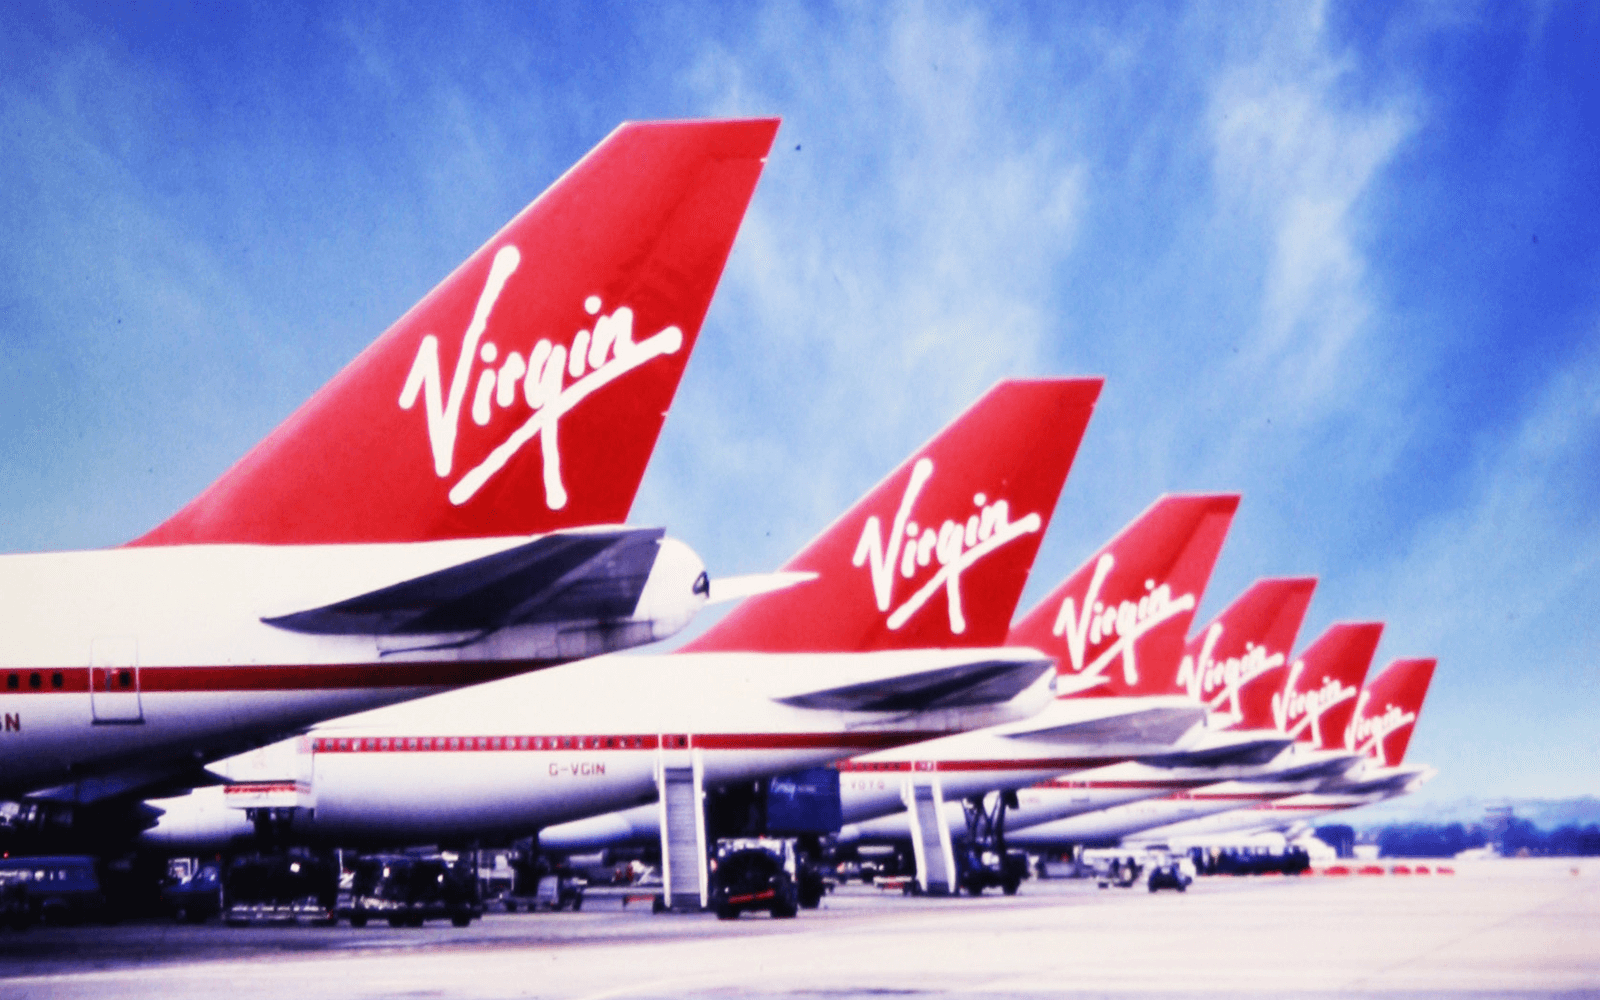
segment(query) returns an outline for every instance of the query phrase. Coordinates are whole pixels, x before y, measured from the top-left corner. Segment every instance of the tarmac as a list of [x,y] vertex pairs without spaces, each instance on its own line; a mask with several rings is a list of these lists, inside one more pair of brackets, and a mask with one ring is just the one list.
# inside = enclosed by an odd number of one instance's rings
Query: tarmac
[[917,1000],[1054,996],[1159,997],[1207,996],[1600,997],[1600,859],[1509,859],[1453,863],[1454,874],[1204,878],[1183,894],[1097,887],[1085,880],[1028,881],[1016,897],[910,898],[859,885],[845,886],[792,921],[752,915],[727,923],[708,915],[651,915],[648,906],[588,905],[580,913],[492,914],[466,930],[435,923],[423,929],[185,926],[152,923],[0,932],[0,997],[270,997],[276,1000],[391,997],[708,998],[913,998]]

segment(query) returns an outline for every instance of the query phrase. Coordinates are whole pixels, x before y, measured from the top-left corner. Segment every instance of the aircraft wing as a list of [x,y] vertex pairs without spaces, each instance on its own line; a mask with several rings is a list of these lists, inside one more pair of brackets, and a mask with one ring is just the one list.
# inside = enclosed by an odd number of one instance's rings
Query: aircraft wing
[[1350,756],[1341,754],[1336,756],[1309,762],[1274,774],[1271,779],[1275,781],[1301,781],[1315,779],[1329,779],[1336,778],[1350,771],[1358,762]]
[[969,662],[912,671],[896,675],[777,698],[780,703],[799,708],[852,711],[907,712],[1003,703],[1023,692],[1055,665],[1050,658],[1035,655],[1016,658],[987,657]]
[[624,618],[634,613],[665,532],[658,528],[620,528],[597,531],[556,532],[536,538],[524,544],[332,604],[262,620],[267,624],[295,632],[322,635],[426,635],[486,633],[510,626],[567,621]]

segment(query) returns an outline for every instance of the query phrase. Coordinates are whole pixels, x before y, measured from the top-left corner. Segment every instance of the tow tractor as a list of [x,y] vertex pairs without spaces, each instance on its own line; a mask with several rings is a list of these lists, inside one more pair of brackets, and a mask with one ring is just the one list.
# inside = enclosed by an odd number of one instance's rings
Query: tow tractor
[[1093,850],[1084,852],[1084,861],[1093,866],[1097,886],[1102,889],[1110,887],[1129,888],[1143,881],[1151,893],[1163,888],[1173,888],[1183,893],[1194,879],[1193,865],[1186,856],[1175,855],[1165,850]]
[[1121,888],[1131,887],[1139,878],[1142,868],[1138,857],[1130,854],[1114,853],[1100,853],[1096,852],[1085,859],[1092,865],[1098,889],[1103,889],[1113,886]]
[[1193,881],[1193,865],[1186,856],[1175,856],[1165,852],[1158,852],[1151,855],[1146,882],[1149,892],[1154,893],[1164,888],[1173,888],[1182,894]]
[[762,837],[721,839],[710,863],[710,903],[719,919],[735,919],[746,910],[766,909],[774,918],[794,918],[800,907],[796,857],[793,840]]

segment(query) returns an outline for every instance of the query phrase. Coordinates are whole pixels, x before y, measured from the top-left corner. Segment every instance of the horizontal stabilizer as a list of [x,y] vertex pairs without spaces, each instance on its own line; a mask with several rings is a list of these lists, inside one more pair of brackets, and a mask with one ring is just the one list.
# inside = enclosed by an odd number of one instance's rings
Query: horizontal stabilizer
[[1308,763],[1273,774],[1272,780],[1289,782],[1336,778],[1351,770],[1358,763],[1349,757],[1343,755]]
[[707,604],[712,605],[786,589],[816,579],[819,574],[812,572],[776,572],[764,574],[752,574],[712,579]]
[[1053,666],[1053,661],[1041,656],[1023,659],[989,659],[927,670],[776,699],[784,704],[800,708],[845,711],[907,712],[1001,703],[1008,701],[1028,688]]
[[553,533],[503,551],[330,605],[263,620],[267,624],[295,632],[322,635],[436,635],[492,631],[511,626],[556,622],[626,618],[634,612],[655,560],[664,531],[658,528]]
[[1205,767],[1266,765],[1295,741],[1287,737],[1267,737],[1220,746],[1206,747],[1148,758],[1141,758],[1143,763],[1160,767]]
[[102,768],[95,773],[85,775],[70,783],[28,793],[25,798],[29,801],[91,806],[118,800],[131,801],[144,798],[183,793],[194,788],[218,783],[216,778],[190,760],[171,761],[155,760],[127,761],[123,766]]
[[1393,795],[1405,792],[1412,781],[1418,777],[1418,771],[1408,769],[1399,772],[1365,780],[1339,784],[1337,787],[1339,794],[1363,795],[1384,793]]
[[1192,708],[1172,707],[1158,707],[1117,714],[1030,731],[1014,731],[1006,734],[1011,738],[1064,744],[1087,745],[1172,744],[1205,718],[1205,710],[1197,705]]

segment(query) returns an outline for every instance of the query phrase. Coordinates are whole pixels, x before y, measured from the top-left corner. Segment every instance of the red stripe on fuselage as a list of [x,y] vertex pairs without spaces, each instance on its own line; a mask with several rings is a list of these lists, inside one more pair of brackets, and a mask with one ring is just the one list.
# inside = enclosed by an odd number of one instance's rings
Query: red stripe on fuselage
[[297,792],[306,791],[305,787],[295,783],[259,783],[257,784],[242,784],[227,786],[223,788],[224,795],[262,794],[269,793]]
[[780,733],[696,734],[691,737],[693,746],[714,750],[837,749],[848,751],[883,750],[950,735],[948,731],[862,731],[835,733]]
[[312,751],[319,753],[425,753],[519,751],[654,750],[664,742],[670,748],[678,737],[661,737],[656,734],[607,734],[603,735],[512,735],[353,737],[315,737],[312,741]]
[[1207,801],[1257,801],[1266,798],[1270,798],[1270,794],[1260,793],[1181,793],[1168,797],[1176,800]]
[[1125,758],[1118,757],[1102,759],[1068,758],[986,760],[892,761],[843,761],[836,766],[841,772],[930,771],[948,772],[1034,770],[1064,771],[1086,769],[1122,762]]
[[691,734],[591,734],[370,736],[352,737],[314,736],[313,751],[322,753],[489,752],[688,749],[692,747],[717,751],[832,749],[847,753],[870,749],[883,749],[949,735],[945,732],[900,732]]
[[[125,669],[136,671],[136,684],[113,683],[109,693],[195,693],[233,691],[282,691],[464,686],[499,679],[571,662],[564,659],[234,666],[140,666],[136,668],[111,668],[116,674]],[[91,689],[89,668],[0,668],[0,695],[86,693]]]
[[1032,787],[1039,789],[1047,789],[1054,788],[1076,790],[1143,790],[1190,789],[1216,783],[1215,778],[1195,779],[1165,779],[1110,781],[1078,780],[1062,778],[1042,782]]

